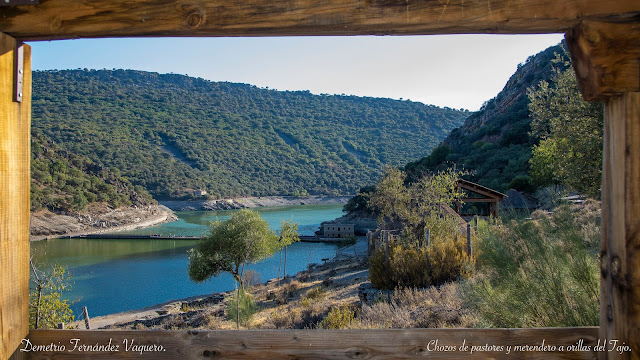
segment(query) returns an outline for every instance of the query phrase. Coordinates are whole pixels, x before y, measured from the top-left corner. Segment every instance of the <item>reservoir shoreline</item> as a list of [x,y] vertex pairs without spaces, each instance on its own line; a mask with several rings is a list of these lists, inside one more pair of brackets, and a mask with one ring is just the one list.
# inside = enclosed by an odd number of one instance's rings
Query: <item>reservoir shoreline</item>
[[147,207],[91,210],[77,214],[57,214],[46,211],[42,211],[31,214],[30,240],[35,241],[60,238],[75,237],[92,234],[112,233],[146,228],[174,221],[178,219],[173,211],[196,211],[229,210],[247,208],[307,205],[345,204],[351,196],[314,196],[298,197],[276,196],[267,196],[263,197],[250,197],[213,200],[161,201],[159,205],[152,205]]
[[195,200],[188,200],[160,201],[161,204],[174,211],[207,211],[230,210],[247,208],[268,207],[305,205],[316,205],[345,204],[353,196],[306,196],[302,197],[286,196],[264,196],[262,197],[246,197],[234,198],[211,200],[207,199]]

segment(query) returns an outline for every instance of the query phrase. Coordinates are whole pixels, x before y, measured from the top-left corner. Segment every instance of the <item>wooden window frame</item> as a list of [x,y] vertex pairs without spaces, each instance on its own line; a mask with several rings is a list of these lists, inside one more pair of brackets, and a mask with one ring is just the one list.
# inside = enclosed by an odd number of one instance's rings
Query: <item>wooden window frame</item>
[[[173,0],[6,0],[11,6],[0,6],[0,46],[16,47],[23,41],[108,37],[183,36],[294,36],[317,35],[414,35],[482,33],[515,34],[564,32],[584,99],[604,101],[605,105],[604,151],[602,200],[601,285],[601,318],[599,327],[538,329],[454,329],[214,331],[84,331],[28,330],[23,294],[28,291],[28,211],[30,94],[25,91],[23,103],[10,102],[6,90],[12,85],[7,76],[7,65],[0,64],[0,193],[0,285],[0,358],[84,358],[98,355],[79,352],[17,352],[23,337],[37,344],[67,344],[71,337],[87,344],[119,343],[132,338],[139,344],[160,344],[165,351],[137,354],[123,351],[103,353],[102,357],[259,359],[300,358],[414,358],[428,356],[447,359],[460,358],[462,354],[434,351],[431,341],[438,340],[439,345],[484,345],[535,345],[546,339],[546,344],[570,345],[582,340],[591,347],[601,339],[614,339],[631,347],[631,351],[620,355],[615,352],[522,352],[516,355],[525,358],[640,358],[640,65],[640,2],[624,0],[468,0],[464,1],[396,0],[205,0],[195,1]],[[476,352],[467,356],[475,358],[510,358],[503,352]]]

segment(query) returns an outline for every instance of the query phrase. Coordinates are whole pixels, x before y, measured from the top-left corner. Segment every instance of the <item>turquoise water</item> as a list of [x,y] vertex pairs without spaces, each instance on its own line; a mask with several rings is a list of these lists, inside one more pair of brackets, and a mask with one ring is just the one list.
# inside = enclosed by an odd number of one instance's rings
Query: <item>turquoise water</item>
[[[66,299],[77,301],[71,308],[78,317],[83,306],[87,306],[91,317],[136,309],[180,298],[230,290],[235,287],[233,278],[225,273],[199,284],[192,282],[187,275],[187,252],[196,242],[192,240],[92,239],[55,239],[31,243],[31,250],[35,260],[39,262],[57,263],[66,266],[73,275],[74,284],[71,292],[65,294]],[[291,220],[299,223],[300,234],[312,235],[322,221],[332,220],[342,215],[342,205],[306,205],[257,209],[274,230],[278,229],[282,220]],[[178,221],[128,232],[134,234],[156,234],[184,236],[195,236],[207,234],[209,221],[226,219],[236,210],[226,211],[211,211],[177,212]],[[307,268],[309,263],[320,263],[323,258],[331,258],[336,254],[337,245],[320,243],[295,243],[288,248],[287,274],[292,275]],[[262,281],[277,277],[280,256],[276,253],[273,257],[247,267],[259,274]]]

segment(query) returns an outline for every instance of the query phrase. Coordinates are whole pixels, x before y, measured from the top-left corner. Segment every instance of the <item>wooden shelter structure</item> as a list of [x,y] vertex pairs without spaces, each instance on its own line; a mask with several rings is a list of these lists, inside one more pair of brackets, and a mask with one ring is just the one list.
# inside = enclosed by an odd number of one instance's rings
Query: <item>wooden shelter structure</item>
[[[551,359],[640,358],[640,0],[237,0],[1,0],[0,9],[0,358],[74,358],[199,359],[371,358],[400,359],[431,357],[441,359],[456,359],[465,355],[474,358],[540,358]],[[604,101],[605,115],[602,199],[600,327],[537,329],[434,329],[317,331],[309,330],[255,331],[112,331],[28,330],[30,141],[31,99],[30,47],[22,41],[113,37],[187,36],[396,35],[462,34],[479,33],[511,34],[553,33],[564,32],[584,99]],[[547,346],[580,344],[591,347],[591,351],[521,351],[509,354],[499,351],[466,353],[437,351],[434,346],[455,345],[539,345],[544,339]],[[53,346],[34,352],[18,351],[24,338],[37,345],[69,345],[70,339],[78,339],[83,344],[119,344],[120,350],[91,353],[75,351],[55,351]],[[628,352],[592,351],[599,340],[607,342],[614,340],[631,348]],[[134,339],[137,345],[148,345],[150,350],[141,353],[124,351],[123,339]]]
[[488,205],[486,211],[482,211],[478,214],[465,213],[462,205],[458,202],[454,203],[455,210],[463,219],[467,220],[475,215],[496,217],[498,204],[506,195],[497,191],[473,182],[459,178],[458,183],[458,189],[466,195],[460,198],[463,204],[477,203]]

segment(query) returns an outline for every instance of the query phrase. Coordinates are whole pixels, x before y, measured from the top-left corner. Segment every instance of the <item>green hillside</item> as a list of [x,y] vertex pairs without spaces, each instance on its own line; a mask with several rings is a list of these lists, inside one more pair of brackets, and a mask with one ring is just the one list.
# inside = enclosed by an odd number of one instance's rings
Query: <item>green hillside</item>
[[197,189],[205,189],[214,197],[314,194],[346,194],[355,192],[361,184],[374,182],[380,175],[384,164],[399,165],[426,154],[468,116],[468,112],[405,101],[349,96],[312,95],[308,92],[285,92],[263,89],[243,84],[213,82],[174,74],[163,75],[131,70],[66,70],[62,71],[36,71],[33,75],[33,126],[68,151],[85,156],[101,166],[116,168],[135,185],[144,186],[156,199],[187,198]]
[[109,169],[94,163],[85,157],[74,154],[62,149],[41,133],[34,131],[31,137],[32,156],[31,163],[31,211],[46,209],[57,212],[76,212],[85,210],[90,203],[104,203],[114,208],[133,205],[142,206],[155,203],[149,194],[140,186],[133,187],[126,178],[121,177],[116,169]]
[[527,89],[538,84],[542,80],[550,81],[552,73],[552,60],[556,53],[563,54],[561,46],[556,45],[528,58],[511,77],[501,92],[494,98],[486,102],[480,110],[470,115],[461,127],[454,129],[448,137],[428,156],[406,165],[405,169],[413,179],[426,171],[445,168],[453,166],[470,172],[469,180],[500,191],[505,191],[511,188],[526,191],[534,190],[529,175],[529,160],[532,155],[532,146],[540,140],[531,135],[531,119],[528,106],[530,101],[527,95]]

